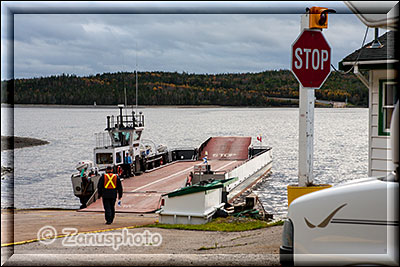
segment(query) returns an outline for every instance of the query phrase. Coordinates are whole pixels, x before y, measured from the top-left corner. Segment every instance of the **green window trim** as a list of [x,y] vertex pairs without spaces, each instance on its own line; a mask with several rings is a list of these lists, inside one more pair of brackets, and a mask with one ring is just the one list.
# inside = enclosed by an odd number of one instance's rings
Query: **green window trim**
[[[388,131],[386,127],[385,129],[384,123],[385,125],[385,117],[383,104],[384,88],[385,84],[397,84],[396,80],[394,79],[385,79],[383,80],[379,80],[379,100],[378,119],[378,135],[381,136],[390,136],[390,130]],[[395,90],[394,93],[394,99],[398,100],[397,90]],[[396,103],[394,100],[394,104]]]

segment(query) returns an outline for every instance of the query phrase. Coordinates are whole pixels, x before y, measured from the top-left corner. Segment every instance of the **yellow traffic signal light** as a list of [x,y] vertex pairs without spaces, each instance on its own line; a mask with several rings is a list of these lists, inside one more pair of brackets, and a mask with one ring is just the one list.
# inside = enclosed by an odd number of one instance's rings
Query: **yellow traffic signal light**
[[318,29],[327,28],[328,22],[328,13],[336,13],[336,11],[335,10],[321,7],[312,7],[309,11],[309,28],[311,29],[316,28]]

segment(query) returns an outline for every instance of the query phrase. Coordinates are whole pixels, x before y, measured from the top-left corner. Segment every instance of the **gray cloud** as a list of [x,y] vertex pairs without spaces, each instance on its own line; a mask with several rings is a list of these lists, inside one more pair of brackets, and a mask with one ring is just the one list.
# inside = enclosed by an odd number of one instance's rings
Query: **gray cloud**
[[[140,71],[171,71],[199,73],[254,72],[275,69],[290,69],[290,49],[300,30],[300,14],[88,14],[16,14],[14,27],[15,77],[37,77],[65,73],[81,75],[87,75],[105,72],[134,71],[137,58]],[[348,54],[359,48],[366,28],[353,14],[335,14],[329,16],[329,29],[324,30],[325,35],[331,45],[334,65]],[[336,2],[328,2],[342,6]]]

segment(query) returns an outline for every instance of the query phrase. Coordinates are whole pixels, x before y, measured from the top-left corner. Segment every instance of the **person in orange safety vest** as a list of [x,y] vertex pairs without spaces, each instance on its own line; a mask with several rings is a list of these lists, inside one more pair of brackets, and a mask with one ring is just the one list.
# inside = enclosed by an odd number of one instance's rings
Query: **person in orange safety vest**
[[113,222],[115,215],[115,204],[118,192],[118,197],[119,201],[122,198],[123,190],[121,181],[118,175],[113,173],[113,169],[110,166],[106,168],[106,172],[100,178],[98,184],[98,194],[99,198],[102,198],[104,210],[105,210],[105,216],[106,224],[110,224]]

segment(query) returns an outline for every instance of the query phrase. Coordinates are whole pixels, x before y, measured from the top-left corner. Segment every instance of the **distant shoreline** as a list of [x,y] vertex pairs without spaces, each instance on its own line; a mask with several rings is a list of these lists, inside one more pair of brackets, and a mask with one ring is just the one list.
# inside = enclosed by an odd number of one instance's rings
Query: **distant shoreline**
[[[23,108],[35,107],[36,108],[84,108],[97,109],[95,108],[104,109],[114,109],[118,106],[116,105],[95,105],[97,106],[91,105],[75,105],[43,104],[15,104],[14,107]],[[214,108],[235,107],[241,107],[239,106],[230,106],[210,105],[138,105],[138,109],[153,108]],[[10,107],[13,105],[5,104],[1,104],[2,107]],[[128,105],[128,108],[137,108],[133,105]],[[244,107],[242,108],[246,108],[248,107]]]
[[[273,109],[282,108],[293,108],[297,109],[299,107],[295,105],[291,106],[275,106],[271,107],[251,106],[233,106],[211,105],[139,105],[137,109],[156,108],[173,108],[177,109],[190,108],[244,108],[242,109],[249,108],[269,108]],[[47,104],[17,104],[13,105],[1,103],[1,107],[5,107],[30,108],[69,108],[102,109],[116,109],[117,105],[71,105]],[[365,108],[358,106],[348,106],[344,108]],[[332,107],[323,107],[315,106],[315,108],[334,108]],[[135,108],[135,106],[129,105],[128,108]]]
[[34,138],[23,137],[9,136],[1,136],[1,151],[27,147],[37,146],[42,145],[49,144],[49,142],[47,141]]

